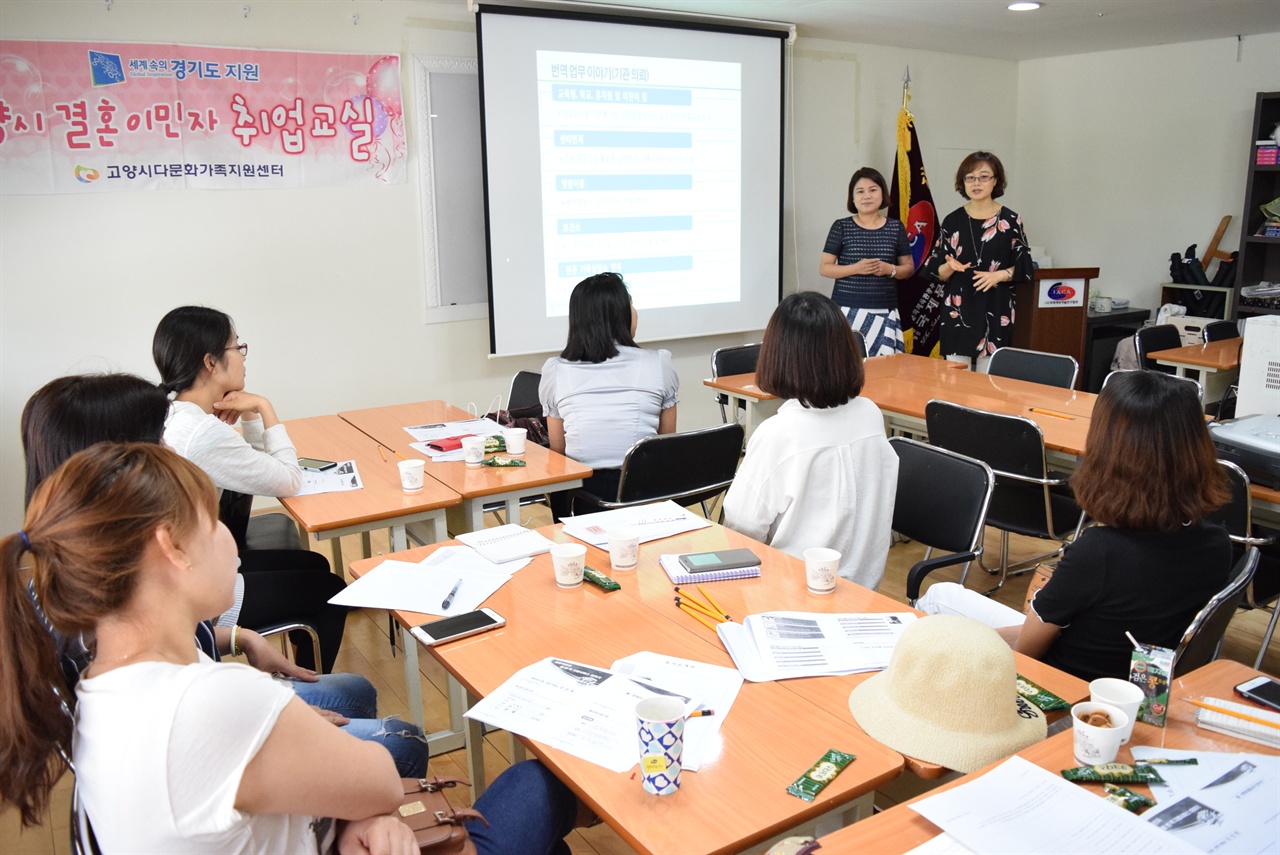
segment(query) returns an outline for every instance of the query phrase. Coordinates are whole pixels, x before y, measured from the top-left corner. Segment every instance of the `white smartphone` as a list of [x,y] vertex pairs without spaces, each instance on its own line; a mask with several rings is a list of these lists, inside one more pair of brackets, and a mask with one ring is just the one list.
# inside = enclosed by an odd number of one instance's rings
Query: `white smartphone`
[[1264,676],[1255,678],[1235,686],[1235,692],[1243,697],[1280,712],[1280,682]]
[[484,608],[478,610],[425,623],[412,629],[411,633],[425,645],[431,646],[473,635],[505,625],[505,619],[490,609]]

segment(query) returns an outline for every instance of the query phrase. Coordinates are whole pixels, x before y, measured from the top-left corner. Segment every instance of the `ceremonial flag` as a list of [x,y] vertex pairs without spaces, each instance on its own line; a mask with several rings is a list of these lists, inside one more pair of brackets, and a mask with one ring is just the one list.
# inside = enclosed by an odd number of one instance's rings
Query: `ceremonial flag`
[[[906,106],[910,98],[908,77],[904,82],[903,101],[897,122],[897,150],[888,205],[888,216],[900,219],[906,228],[914,265],[918,270],[931,251],[940,227],[927,179],[912,114]],[[937,356],[942,286],[918,273],[898,283],[898,305],[906,352],[920,355]]]

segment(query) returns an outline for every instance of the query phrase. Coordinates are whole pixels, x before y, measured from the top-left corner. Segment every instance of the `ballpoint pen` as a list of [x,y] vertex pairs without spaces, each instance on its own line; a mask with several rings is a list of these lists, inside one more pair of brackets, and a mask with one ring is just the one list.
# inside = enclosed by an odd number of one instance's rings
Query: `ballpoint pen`
[[447,610],[451,605],[457,592],[459,590],[462,580],[463,579],[459,578],[449,593],[443,601],[441,608]]

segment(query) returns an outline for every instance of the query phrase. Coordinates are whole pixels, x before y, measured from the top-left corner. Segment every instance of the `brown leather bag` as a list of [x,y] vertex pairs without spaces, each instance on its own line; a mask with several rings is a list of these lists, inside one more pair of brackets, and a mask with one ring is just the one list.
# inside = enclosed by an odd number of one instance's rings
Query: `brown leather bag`
[[470,808],[455,808],[449,802],[442,791],[460,784],[470,786],[469,782],[461,778],[437,777],[429,779],[402,779],[405,796],[398,813],[402,821],[413,830],[422,855],[476,855],[477,851],[464,824],[466,820],[477,819],[489,825],[482,814]]

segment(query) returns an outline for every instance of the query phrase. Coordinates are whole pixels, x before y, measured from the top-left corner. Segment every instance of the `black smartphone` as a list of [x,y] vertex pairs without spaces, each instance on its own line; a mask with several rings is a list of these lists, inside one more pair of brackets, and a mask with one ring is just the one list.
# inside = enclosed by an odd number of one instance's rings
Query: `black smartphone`
[[679,562],[689,573],[699,573],[758,566],[762,562],[750,549],[740,548],[713,552],[693,553],[679,556]]
[[1280,712],[1280,682],[1264,676],[1247,681],[1234,687],[1235,692],[1243,697]]
[[299,466],[304,469],[315,471],[323,471],[337,467],[337,462],[305,457],[300,457],[298,460]]
[[433,621],[420,625],[411,630],[412,634],[425,645],[431,646],[476,634],[505,625],[505,619],[490,609],[483,608],[478,610]]

